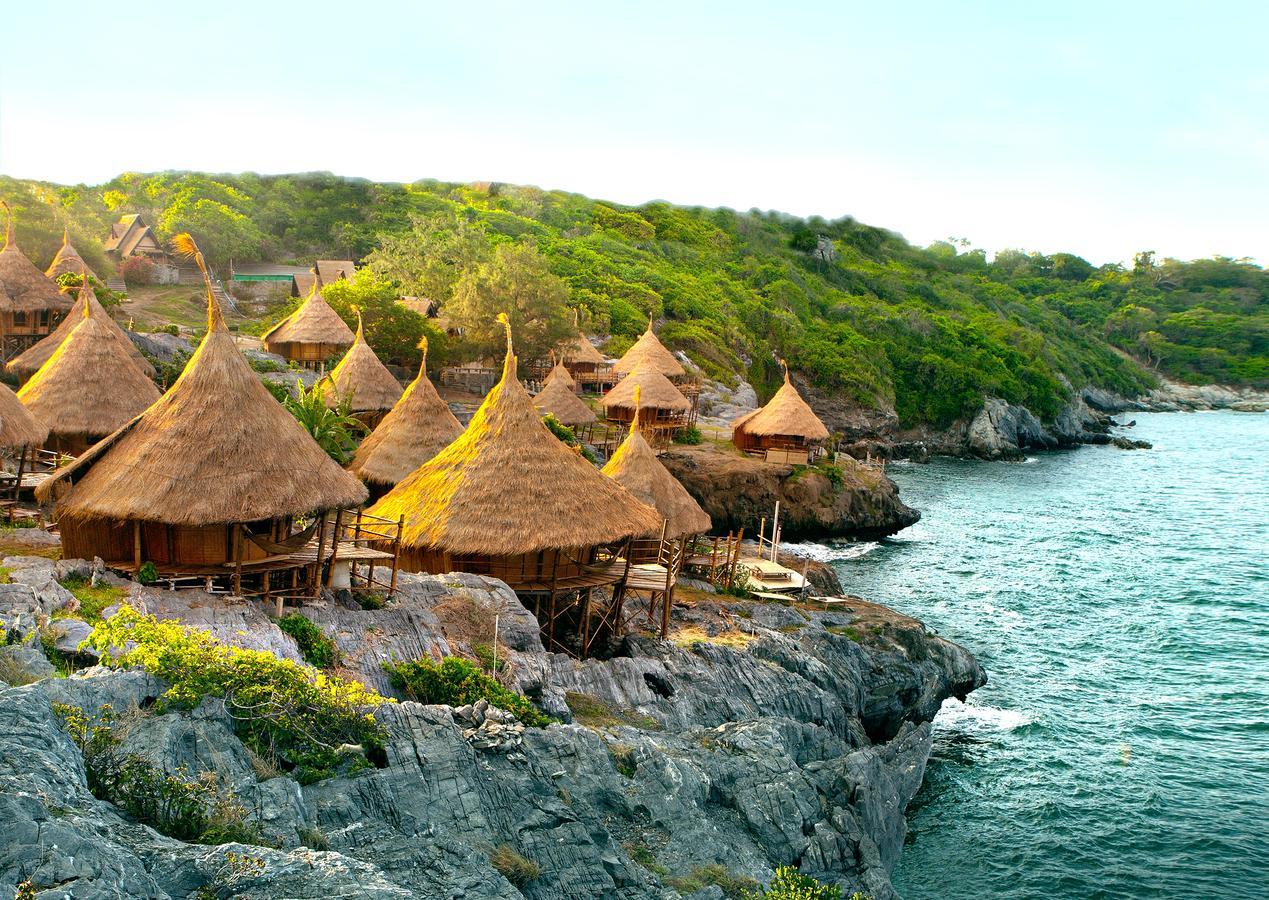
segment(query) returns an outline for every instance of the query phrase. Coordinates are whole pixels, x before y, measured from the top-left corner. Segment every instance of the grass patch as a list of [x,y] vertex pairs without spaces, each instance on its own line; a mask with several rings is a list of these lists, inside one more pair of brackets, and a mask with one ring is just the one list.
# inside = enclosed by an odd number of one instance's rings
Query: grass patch
[[649,848],[639,845],[627,845],[626,848],[632,860],[658,876],[664,876],[669,874],[669,870],[658,862],[655,855]]
[[11,583],[12,568],[8,567],[0,566],[0,584],[6,584]]
[[863,634],[857,629],[852,626],[826,626],[825,630],[832,634],[845,637],[857,643],[862,642]]
[[743,900],[761,888],[758,882],[745,876],[734,874],[720,864],[711,864],[695,868],[686,875],[667,877],[664,882],[684,896],[711,886],[718,886],[727,900]]
[[698,626],[686,626],[676,631],[671,635],[670,640],[678,646],[690,649],[693,645],[707,643],[739,650],[744,649],[756,639],[755,635],[737,630],[730,630],[713,636]]
[[78,617],[91,624],[98,624],[101,620],[103,611],[110,606],[120,602],[127,594],[124,588],[109,585],[103,582],[94,587],[90,580],[73,574],[58,582],[74,596],[79,603]]
[[460,706],[485,699],[492,705],[511,713],[523,724],[534,727],[543,727],[554,721],[536,708],[527,698],[504,687],[493,678],[482,673],[472,661],[455,657],[446,657],[439,665],[426,658],[411,662],[383,665],[393,685],[411,699],[421,703]]
[[788,635],[796,633],[805,628],[805,623],[795,623],[777,627],[777,632]]
[[524,886],[540,877],[542,873],[539,865],[521,854],[507,844],[501,844],[490,853],[490,862],[509,882],[518,888]]
[[592,728],[603,728],[625,726],[646,730],[660,730],[662,726],[655,718],[631,709],[614,707],[598,697],[578,692],[566,692],[565,699],[576,723]]
[[613,760],[616,769],[627,778],[633,778],[637,770],[637,761],[634,748],[625,744],[615,743],[608,746],[608,751]]

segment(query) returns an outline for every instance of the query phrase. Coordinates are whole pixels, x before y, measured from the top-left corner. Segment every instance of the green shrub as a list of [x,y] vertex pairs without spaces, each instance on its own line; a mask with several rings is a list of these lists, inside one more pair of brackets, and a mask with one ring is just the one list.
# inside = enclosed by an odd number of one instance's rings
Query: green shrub
[[125,596],[126,592],[123,588],[102,584],[94,587],[90,580],[73,574],[60,582],[79,602],[79,617],[90,623],[100,622],[102,612],[110,606],[118,602]]
[[574,430],[560,422],[552,413],[548,413],[542,420],[547,427],[559,440],[575,450],[593,464],[597,464],[597,460],[594,454],[578,439]]
[[15,893],[14,900],[37,900],[38,895],[37,890],[33,882],[28,879],[17,884]]
[[301,654],[307,662],[317,668],[324,669],[332,668],[338,664],[339,654],[335,641],[327,636],[316,624],[298,612],[292,612],[278,619],[278,627],[295,640]]
[[455,657],[446,657],[439,665],[427,659],[395,664],[383,664],[394,686],[413,700],[426,704],[465,705],[484,699],[492,705],[511,713],[525,725],[540,727],[550,724],[553,720],[539,711],[527,698],[509,690],[481,671],[470,661]]
[[158,579],[158,574],[156,565],[152,561],[147,561],[142,564],[137,573],[136,580],[141,584],[146,586],[155,584]]
[[195,707],[205,696],[222,699],[245,744],[258,754],[295,771],[300,781],[314,781],[334,774],[338,768],[360,764],[338,749],[343,745],[360,745],[369,753],[381,753],[386,734],[373,715],[374,708],[389,701],[356,682],[328,676],[265,651],[247,650],[219,644],[208,632],[157,620],[124,604],[116,615],[98,625],[86,643],[100,653],[104,664],[119,667],[138,666],[170,684],[162,702],[177,707]]
[[123,753],[114,726],[116,720],[112,707],[104,705],[93,720],[80,707],[54,703],[53,708],[64,730],[80,750],[83,757],[90,791],[97,798],[115,804],[139,821],[170,837],[180,840],[209,844],[234,842],[259,844],[262,840],[259,830],[249,822],[247,810],[238,803],[233,793],[223,787],[217,774],[211,770],[191,778],[184,769],[168,775],[142,755]]
[[519,888],[540,877],[542,873],[539,865],[521,854],[506,844],[502,844],[490,853],[490,862],[509,882]]
[[695,426],[690,426],[673,435],[673,443],[684,445],[700,445],[703,441],[703,437],[699,429]]
[[[825,885],[812,877],[801,874],[794,866],[783,866],[776,869],[774,877],[765,890],[748,891],[743,895],[746,900],[841,900],[841,887],[836,885]],[[865,900],[859,893],[853,895],[852,900]]]
[[386,604],[386,600],[382,593],[375,591],[358,591],[354,596],[363,610],[376,610],[384,608]]
[[695,868],[686,875],[666,878],[665,883],[680,893],[686,895],[711,886],[717,886],[729,900],[741,900],[749,895],[749,892],[760,887],[756,881],[747,877],[733,874],[723,866],[718,864],[711,864]]

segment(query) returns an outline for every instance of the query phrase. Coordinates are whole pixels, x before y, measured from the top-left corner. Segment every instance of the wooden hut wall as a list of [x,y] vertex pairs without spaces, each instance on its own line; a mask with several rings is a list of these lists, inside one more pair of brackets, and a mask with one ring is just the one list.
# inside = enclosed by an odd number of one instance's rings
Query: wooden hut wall
[[38,310],[30,312],[5,312],[0,315],[0,332],[10,336],[45,336],[50,333],[59,318],[49,310]]
[[69,559],[91,559],[99,557],[108,562],[132,561],[134,557],[134,531],[131,523],[100,519],[84,520],[63,514],[59,519],[58,526],[61,538],[63,557]]
[[[159,523],[140,523],[141,559],[162,566],[219,566],[236,560],[236,551],[234,544],[236,525],[216,524],[201,526],[166,525]],[[110,562],[134,563],[136,554],[134,523],[103,520],[82,521],[64,516],[58,521],[63,541],[63,552],[69,554],[67,558],[91,558],[98,556]],[[268,556],[267,551],[243,536],[241,554],[244,561],[260,560]],[[253,524],[252,530],[257,533],[269,533],[272,539],[280,540],[286,536],[279,533],[283,521]]]
[[577,577],[585,574],[585,566],[594,561],[595,547],[556,551],[546,550],[535,553],[511,556],[452,555],[431,550],[403,548],[400,553],[400,568],[405,571],[438,574],[454,571],[495,577],[505,582],[512,588],[532,584],[550,584],[554,581]]

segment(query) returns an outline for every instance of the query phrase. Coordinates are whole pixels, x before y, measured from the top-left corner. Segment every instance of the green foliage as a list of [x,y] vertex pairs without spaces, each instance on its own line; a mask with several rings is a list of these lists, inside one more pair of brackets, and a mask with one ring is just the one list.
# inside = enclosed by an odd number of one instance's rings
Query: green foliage
[[339,653],[335,641],[329,637],[313,622],[297,611],[283,616],[278,621],[278,628],[294,639],[302,656],[309,664],[321,669],[331,669],[339,663]]
[[578,439],[574,430],[560,422],[552,413],[547,413],[542,420],[548,429],[561,441],[576,451],[586,459],[593,464],[597,464],[597,460],[593,452]]
[[124,753],[115,728],[117,718],[109,704],[101,708],[93,719],[81,708],[56,702],[53,707],[63,729],[79,749],[83,757],[89,788],[94,797],[115,804],[137,820],[168,836],[179,840],[210,844],[234,842],[257,844],[263,842],[259,830],[249,822],[247,810],[238,803],[233,793],[224,787],[215,771],[206,771],[192,778],[184,768],[168,774],[144,756]]
[[700,445],[703,441],[703,437],[699,429],[695,426],[690,426],[673,435],[673,443],[684,445]]
[[[73,574],[61,580],[60,584],[70,592],[79,602],[78,616],[87,622],[94,623],[100,621],[102,612],[108,607],[122,600],[126,593],[124,589],[103,583],[94,587],[90,580]],[[152,562],[147,564],[153,566]]]
[[348,398],[339,399],[334,409],[327,405],[321,382],[306,390],[300,381],[296,396],[287,395],[283,400],[284,405],[330,457],[342,465],[351,458],[356,448],[356,437],[366,433],[365,425],[350,414]]
[[[777,867],[774,877],[765,890],[747,891],[742,895],[747,900],[841,900],[841,886],[824,884],[810,876],[801,874],[794,866]],[[860,894],[855,894],[851,900],[863,900]]]
[[683,895],[691,894],[711,886],[718,886],[725,897],[731,900],[742,900],[758,887],[758,883],[751,878],[734,874],[721,864],[710,864],[697,867],[684,876],[668,877],[664,879],[665,883]]
[[140,584],[147,586],[152,585],[158,581],[158,573],[156,565],[151,561],[146,561],[138,568],[136,579]]
[[261,382],[277,402],[284,404],[292,396],[290,390],[286,384],[281,382],[260,378]]
[[485,699],[492,705],[511,713],[523,724],[535,727],[543,727],[551,723],[552,719],[542,713],[526,698],[505,688],[493,678],[483,673],[470,661],[455,657],[446,657],[438,664],[428,659],[383,665],[393,685],[411,699],[425,704],[466,705]]
[[420,314],[398,302],[399,291],[396,285],[376,275],[372,271],[362,269],[351,279],[341,279],[325,286],[321,294],[332,307],[352,328],[356,328],[357,310],[361,310],[365,337],[382,361],[416,368],[422,360],[418,346],[422,337],[427,336],[429,343],[429,355],[436,361],[446,360],[448,337]]
[[178,707],[195,707],[205,696],[222,699],[245,744],[258,754],[294,770],[302,782],[329,776],[342,766],[359,764],[338,751],[343,744],[360,745],[372,754],[381,749],[386,734],[373,716],[374,709],[388,700],[354,682],[328,676],[264,651],[247,650],[219,644],[208,632],[184,627],[171,621],[161,622],[124,604],[117,614],[97,626],[86,643],[101,654],[104,663],[116,667],[138,666],[168,683],[163,702]]
[[518,888],[523,887],[540,877],[542,873],[539,865],[521,854],[513,848],[506,844],[501,844],[490,853],[490,862],[497,871],[512,884]]
[[34,883],[28,879],[17,884],[14,896],[14,900],[37,900],[38,894]]

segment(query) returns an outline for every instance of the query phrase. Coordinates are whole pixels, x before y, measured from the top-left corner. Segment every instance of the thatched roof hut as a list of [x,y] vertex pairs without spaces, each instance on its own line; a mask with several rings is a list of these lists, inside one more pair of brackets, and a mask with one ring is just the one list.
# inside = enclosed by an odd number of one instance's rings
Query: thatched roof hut
[[28,378],[48,360],[83,318],[85,304],[89,309],[89,315],[104,323],[122,342],[134,364],[148,377],[153,378],[157,371],[95,297],[95,293],[85,278],[84,284],[79,288],[77,300],[69,313],[52,332],[6,364],[7,371],[23,379]]
[[644,437],[640,428],[636,426],[631,428],[626,438],[601,471],[647,505],[654,507],[666,522],[666,538],[677,538],[702,534],[710,530],[712,523],[709,516],[683,486],[658,459],[655,452]]
[[501,380],[494,386],[461,436],[386,494],[367,512],[392,520],[403,517],[402,564],[408,569],[441,572],[455,570],[497,575],[518,590],[554,592],[586,569],[595,548],[658,530],[662,519],[558,439],[543,425],[529,395],[517,378],[509,326]]
[[55,281],[62,274],[69,272],[93,277],[97,277],[87,265],[80,254],[70,243],[68,229],[64,227],[63,243],[55,255],[50,265],[45,271],[45,276]]
[[17,392],[18,398],[49,431],[59,450],[76,454],[125,424],[159,399],[160,393],[154,382],[134,363],[128,349],[132,343],[91,313],[91,308],[86,304],[78,322],[47,360]]
[[672,378],[686,375],[686,370],[676,357],[669,351],[654,333],[652,320],[650,318],[648,328],[614,366],[618,375],[625,376],[639,368],[649,368],[665,376]]
[[533,403],[542,415],[551,414],[561,423],[570,427],[588,424],[596,421],[597,415],[577,396],[573,380],[561,363],[557,363],[543,383],[543,388],[533,399]]
[[42,446],[48,438],[48,428],[35,417],[6,385],[0,384],[0,449],[7,450]]
[[262,337],[266,350],[290,360],[308,363],[317,363],[349,347],[355,341],[353,332],[321,295],[322,279],[314,269],[313,286],[302,305],[267,331]]
[[[289,524],[290,517],[358,505],[368,496],[364,485],[334,462],[265,388],[235,345],[208,285],[209,328],[207,334],[170,390],[143,412],[42,484],[37,494],[43,501],[58,497],[59,522],[67,555],[112,560],[149,559],[166,565],[219,564],[243,556],[247,530]],[[272,532],[285,536],[286,527]],[[184,247],[193,247],[184,235]]]
[[566,365],[588,365],[593,366],[606,364],[606,359],[580,330],[576,337],[566,348],[564,352],[564,361]]
[[783,385],[765,406],[734,420],[732,440],[736,446],[746,450],[787,449],[800,450],[829,438],[829,431],[792,384],[786,365]]
[[9,332],[14,314],[25,316],[36,313],[66,312],[74,302],[61,294],[57,285],[40,271],[21,251],[17,245],[13,213],[6,202],[0,201],[7,214],[6,243],[0,254],[0,313],[6,318],[0,325],[1,329]]
[[660,427],[678,424],[686,425],[686,416],[691,409],[692,404],[666,376],[649,364],[640,366],[628,374],[611,390],[601,398],[600,403],[609,421],[634,422],[637,414],[639,422]]
[[365,340],[361,315],[358,311],[358,326],[352,346],[322,384],[326,401],[332,408],[342,401],[348,400],[350,411],[355,414],[373,414],[387,413],[402,397],[402,386],[380,360]]
[[439,395],[426,374],[426,337],[420,345],[424,355],[417,378],[407,387],[397,403],[374,430],[359,446],[348,469],[370,485],[394,485],[401,481],[451,443],[462,433],[463,428],[446,403]]

